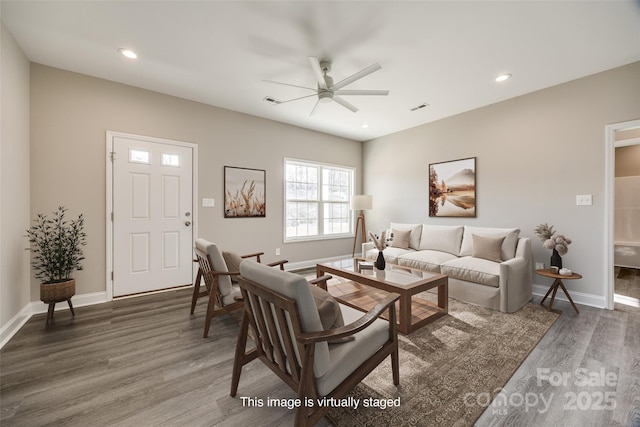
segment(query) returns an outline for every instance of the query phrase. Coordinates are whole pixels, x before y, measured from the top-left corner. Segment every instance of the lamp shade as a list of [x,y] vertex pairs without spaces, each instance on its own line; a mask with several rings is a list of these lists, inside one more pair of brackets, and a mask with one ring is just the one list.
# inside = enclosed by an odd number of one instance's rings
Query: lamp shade
[[350,210],[368,210],[372,209],[372,195],[355,195],[351,196],[350,203]]

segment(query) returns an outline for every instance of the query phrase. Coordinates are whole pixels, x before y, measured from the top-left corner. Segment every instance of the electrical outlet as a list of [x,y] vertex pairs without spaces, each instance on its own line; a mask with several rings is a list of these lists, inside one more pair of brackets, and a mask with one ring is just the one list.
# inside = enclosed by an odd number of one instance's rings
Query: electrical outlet
[[536,262],[535,265],[535,267],[537,270],[544,269],[544,263],[542,262]]
[[275,254],[276,256],[280,256],[280,248],[276,248],[275,250]]
[[576,205],[581,206],[591,206],[592,204],[592,195],[588,194],[590,195],[577,195],[576,198]]

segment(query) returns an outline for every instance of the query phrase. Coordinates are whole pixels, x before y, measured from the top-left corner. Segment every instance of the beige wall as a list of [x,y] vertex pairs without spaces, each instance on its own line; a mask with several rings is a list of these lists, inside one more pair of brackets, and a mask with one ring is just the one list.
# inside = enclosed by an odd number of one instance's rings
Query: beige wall
[[615,177],[640,176],[640,144],[615,148]]
[[[78,294],[105,291],[105,243],[105,213],[106,183],[105,134],[108,130],[197,143],[199,152],[199,195],[198,199],[199,235],[217,242],[221,247],[245,253],[261,250],[266,253],[266,261],[284,258],[294,262],[351,254],[352,239],[327,240],[308,243],[283,243],[283,160],[285,156],[327,162],[354,167],[361,171],[361,143],[153,92],[37,64],[31,64],[31,215],[54,210],[60,204],[67,205],[71,214],[85,213],[87,238],[85,270],[76,274]],[[224,165],[267,170],[267,218],[245,219],[223,219],[223,169]],[[215,208],[201,208],[202,197],[215,198]],[[37,282],[32,280],[31,299],[38,300]],[[275,257],[275,247],[281,248],[281,256]]]
[[[0,137],[0,314],[0,330],[30,302],[29,285],[29,253],[25,250],[27,243],[24,237],[25,231],[29,226],[29,70],[29,62],[3,23],[0,23],[1,105],[2,115]],[[5,338],[0,335],[0,341]]]
[[[564,260],[566,266],[584,275],[583,280],[567,282],[567,286],[575,291],[601,296],[604,305],[605,288],[604,219],[605,155],[604,130],[606,125],[640,118],[640,62],[638,62],[421,126],[367,142],[364,146],[364,192],[374,195],[375,207],[366,218],[370,229],[379,230],[393,221],[438,224],[464,224],[484,226],[518,227],[522,230],[521,234],[532,238],[535,261],[549,263],[550,253],[544,249],[532,229],[545,221],[574,240]],[[463,220],[452,218],[429,218],[427,208],[428,163],[477,156],[477,218]],[[576,206],[576,195],[593,194],[593,206]],[[534,277],[534,283],[546,283],[545,279]]]

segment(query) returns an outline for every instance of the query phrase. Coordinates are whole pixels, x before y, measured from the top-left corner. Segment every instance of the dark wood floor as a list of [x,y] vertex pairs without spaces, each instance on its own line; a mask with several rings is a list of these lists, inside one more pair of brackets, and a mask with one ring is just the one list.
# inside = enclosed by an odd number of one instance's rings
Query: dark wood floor
[[[186,289],[78,308],[74,320],[67,311],[56,312],[53,325],[45,328],[45,315],[33,316],[0,352],[0,426],[287,426],[293,425],[293,413],[286,408],[244,408],[240,399],[229,397],[231,366],[238,326],[237,319],[227,316],[216,318],[208,338],[203,340],[204,301],[200,302],[194,316],[189,315],[190,290]],[[564,312],[505,387],[505,394],[511,397],[512,404],[506,408],[488,408],[476,425],[563,426],[640,426],[640,311],[607,311],[581,306],[581,313],[576,315],[568,304],[556,302]],[[240,382],[239,396],[294,398],[295,394],[258,361],[246,366]],[[537,385],[537,368],[548,368],[550,373],[573,373],[581,366],[589,372],[610,372],[616,375],[616,386],[551,386],[547,380]],[[566,393],[574,393],[583,400],[577,403],[582,407],[606,391],[614,392],[615,410],[562,409]],[[544,406],[526,407],[517,403],[518,393],[526,398],[527,393],[545,395],[554,394],[553,403],[547,411],[541,412]]]

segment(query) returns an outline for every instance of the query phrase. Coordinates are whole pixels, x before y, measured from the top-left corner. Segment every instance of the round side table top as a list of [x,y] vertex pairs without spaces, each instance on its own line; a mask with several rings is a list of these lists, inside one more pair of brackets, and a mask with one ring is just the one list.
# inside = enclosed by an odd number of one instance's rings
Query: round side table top
[[570,275],[563,275],[556,273],[552,273],[550,269],[538,269],[534,272],[539,275],[556,279],[580,279],[583,277],[579,274],[574,272]]

